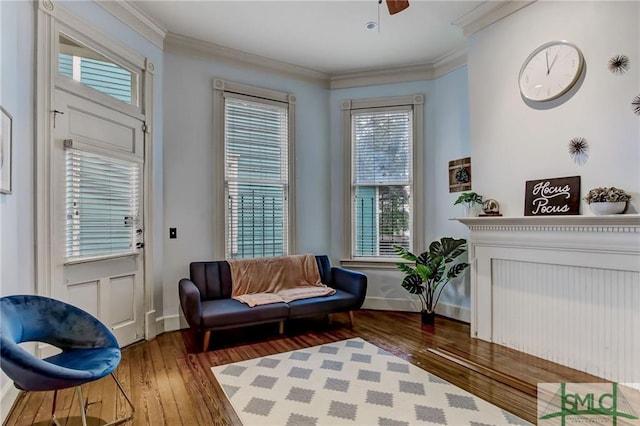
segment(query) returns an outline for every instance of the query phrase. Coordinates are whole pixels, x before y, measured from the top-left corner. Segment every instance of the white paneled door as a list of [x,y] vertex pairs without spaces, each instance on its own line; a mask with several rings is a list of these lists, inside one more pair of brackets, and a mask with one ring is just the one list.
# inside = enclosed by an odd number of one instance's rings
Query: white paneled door
[[52,149],[50,199],[52,215],[52,266],[51,295],[88,311],[112,329],[122,347],[144,338],[143,292],[144,288],[143,195],[144,123],[139,119],[96,103],[88,99],[57,89],[55,93],[54,134]]

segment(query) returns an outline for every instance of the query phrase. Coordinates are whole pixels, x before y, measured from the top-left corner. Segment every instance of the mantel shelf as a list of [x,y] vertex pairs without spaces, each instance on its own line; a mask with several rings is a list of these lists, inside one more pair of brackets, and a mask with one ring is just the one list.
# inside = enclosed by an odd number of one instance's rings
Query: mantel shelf
[[466,225],[471,229],[476,229],[488,227],[495,229],[497,227],[508,227],[511,229],[522,227],[527,229],[539,227],[559,227],[568,228],[575,227],[579,228],[586,227],[631,227],[633,228],[640,227],[640,214],[621,214],[617,215],[596,216],[578,215],[538,216],[505,217],[503,216],[491,217],[463,217],[449,219],[458,221]]

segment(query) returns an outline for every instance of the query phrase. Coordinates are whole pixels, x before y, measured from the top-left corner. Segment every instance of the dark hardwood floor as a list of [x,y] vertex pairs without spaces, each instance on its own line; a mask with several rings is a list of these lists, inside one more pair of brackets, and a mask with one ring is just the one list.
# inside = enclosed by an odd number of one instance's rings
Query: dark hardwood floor
[[[284,335],[278,335],[278,323],[213,333],[209,352],[198,352],[202,338],[187,330],[165,333],[148,342],[143,342],[124,348],[122,362],[115,372],[137,407],[133,425],[235,425],[241,423],[210,370],[212,366],[328,343],[354,337],[360,337],[532,423],[536,423],[536,397],[531,392],[538,382],[593,382],[602,380],[586,374],[496,345],[469,338],[469,325],[441,317],[436,318],[435,327],[420,326],[420,314],[364,310],[355,312],[355,327],[350,329],[347,314],[333,314],[329,324],[322,318],[286,322]],[[89,425],[100,425],[126,413],[124,400],[117,392],[113,380],[108,377],[97,382],[83,386],[83,394],[92,404],[88,407]],[[49,425],[53,391],[20,394],[6,421],[6,425]],[[80,425],[79,410],[73,389],[59,393],[56,414],[62,425]],[[447,357],[433,353],[434,349]]]

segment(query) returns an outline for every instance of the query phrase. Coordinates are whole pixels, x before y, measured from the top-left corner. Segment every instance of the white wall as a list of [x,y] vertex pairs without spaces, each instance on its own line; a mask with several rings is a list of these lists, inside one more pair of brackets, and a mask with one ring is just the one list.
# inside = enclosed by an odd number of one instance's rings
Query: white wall
[[13,155],[12,159],[13,179],[13,194],[0,194],[0,294],[32,293],[34,289],[33,226],[33,92],[32,79],[34,68],[33,56],[24,52],[32,52],[34,29],[34,17],[32,5],[22,2],[0,2],[1,24],[1,60],[0,105],[13,116]]
[[[0,104],[13,116],[13,194],[0,194],[0,295],[35,293],[34,276],[34,263],[33,178],[33,86],[34,64],[33,55],[34,29],[34,13],[33,4],[26,2],[0,1],[0,59],[1,63],[0,84]],[[12,402],[11,398],[5,398],[8,392],[14,392],[12,384],[4,374],[0,374],[0,399],[2,403],[0,410],[0,420],[11,406],[4,401]]]
[[[421,93],[425,95],[424,123],[425,147],[424,151],[425,227],[425,247],[415,248],[418,253],[428,249],[428,243],[444,236],[468,238],[466,226],[448,219],[461,215],[458,206],[452,206],[459,193],[449,193],[448,161],[470,156],[467,85],[467,71],[465,66],[435,80],[333,90],[330,97],[331,161],[331,221],[332,225],[331,252],[333,263],[338,264],[340,259],[345,259],[343,226],[345,207],[343,203],[344,179],[344,155],[342,135],[342,115],[341,104],[343,100],[373,98]],[[393,269],[361,269],[367,274],[369,284],[365,308],[400,310],[420,310],[419,301],[400,286],[403,274]],[[462,278],[450,283],[443,294],[438,312],[463,320],[469,321],[469,280],[466,273]]]
[[[434,80],[432,102],[428,102],[431,112],[430,117],[433,121],[429,134],[428,149],[434,153],[428,157],[426,164],[427,169],[426,180],[433,183],[427,186],[427,201],[426,205],[428,242],[447,236],[469,239],[468,227],[450,218],[462,216],[462,207],[452,205],[462,192],[449,193],[449,161],[471,156],[471,143],[469,121],[469,104],[467,67],[464,67]],[[439,308],[437,312],[466,322],[470,322],[470,275],[468,271],[463,276],[451,282],[443,291]],[[476,166],[472,157],[472,190],[476,191],[475,174]]]
[[[581,189],[583,197],[590,188],[598,186],[617,186],[633,194],[632,213],[640,204],[640,119],[632,113],[630,103],[634,95],[640,93],[640,2],[554,2],[546,1],[535,3],[470,37],[468,58],[473,174],[474,191],[499,200],[504,215],[522,217],[524,208],[524,188],[526,180],[577,175],[582,176]],[[583,52],[586,62],[586,75],[581,86],[574,95],[553,103],[548,109],[533,109],[521,99],[518,86],[518,75],[523,61],[536,47],[550,40],[567,40],[576,44]],[[590,157],[585,166],[577,166],[570,158],[567,145],[570,139],[579,135],[587,139],[591,148]],[[614,75],[607,70],[608,59],[615,54],[627,54],[631,63],[630,71],[621,76]],[[587,205],[582,202],[582,213],[591,214]]]
[[[177,285],[180,278],[189,276],[189,262],[215,260],[214,246],[217,238],[224,239],[224,235],[214,235],[213,209],[223,209],[224,205],[218,204],[213,196],[215,187],[224,183],[214,181],[214,171],[222,164],[220,159],[214,157],[213,134],[213,97],[212,82],[215,77],[235,82],[291,93],[296,96],[295,180],[296,184],[296,252],[304,253],[328,254],[330,249],[329,182],[329,146],[328,91],[318,86],[283,77],[270,75],[258,70],[234,67],[209,59],[202,59],[180,54],[165,53],[165,72],[164,89],[165,93],[164,116],[165,129],[164,204],[165,227],[163,231],[165,260],[164,265],[164,315],[170,328],[175,328],[179,310]],[[177,239],[168,239],[168,227],[177,227]]]

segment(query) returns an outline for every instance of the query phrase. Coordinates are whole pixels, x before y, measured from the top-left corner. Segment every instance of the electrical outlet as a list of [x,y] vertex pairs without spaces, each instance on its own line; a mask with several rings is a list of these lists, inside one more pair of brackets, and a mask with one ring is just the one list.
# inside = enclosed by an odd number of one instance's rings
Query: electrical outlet
[[169,238],[172,239],[176,239],[177,237],[177,228],[173,227],[171,228],[169,228]]

